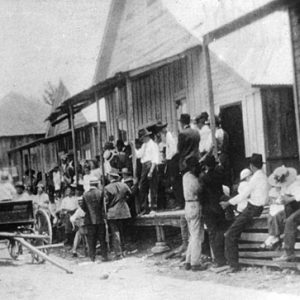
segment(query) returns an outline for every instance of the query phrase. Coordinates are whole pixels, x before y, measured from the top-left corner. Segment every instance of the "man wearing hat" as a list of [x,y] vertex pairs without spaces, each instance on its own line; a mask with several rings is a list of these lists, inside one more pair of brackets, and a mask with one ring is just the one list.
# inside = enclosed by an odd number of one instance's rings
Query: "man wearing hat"
[[48,194],[44,191],[44,184],[41,182],[40,181],[37,185],[37,195],[34,196],[34,199],[33,204],[34,202],[35,209],[41,208],[45,209],[49,214],[50,212],[49,206],[50,202]]
[[83,211],[85,212],[84,221],[87,231],[87,236],[89,255],[91,261],[95,261],[96,253],[96,248],[97,240],[100,240],[101,254],[103,261],[107,261],[107,246],[105,238],[106,234],[105,233],[104,212],[103,199],[102,191],[99,190],[99,180],[95,177],[90,179],[90,187],[89,191],[85,192],[82,198],[79,203]]
[[14,196],[13,200],[15,201],[32,200],[30,195],[29,195],[27,191],[25,191],[25,184],[24,186],[23,182],[20,181],[15,184],[16,194]]
[[140,159],[142,166],[141,175],[139,183],[139,194],[142,210],[141,214],[145,213],[149,213],[148,195],[150,189],[150,207],[153,212],[157,209],[157,166],[159,162],[159,149],[157,144],[150,138],[151,132],[146,129],[141,129],[139,132],[139,137],[143,144],[140,149],[136,150],[136,157]]
[[269,186],[267,177],[262,169],[263,166],[262,155],[260,154],[253,153],[250,159],[250,170],[252,171],[253,175],[249,181],[247,188],[240,194],[232,198],[227,202],[221,202],[220,205],[224,209],[230,205],[235,205],[243,200],[247,199],[248,203],[247,206],[230,227],[225,234],[225,250],[227,261],[230,267],[230,272],[235,272],[239,270],[238,241],[242,232],[244,231],[254,218],[260,216],[268,200],[268,196]]
[[124,183],[119,181],[120,177],[116,170],[112,170],[109,174],[109,179],[110,183],[105,186],[104,192],[104,196],[105,202],[107,209],[107,217],[112,236],[113,249],[115,254],[115,258],[119,259],[123,257],[124,245],[124,229],[123,231],[124,224],[124,220],[131,218],[129,207],[127,203],[127,198],[130,196],[131,192],[128,186]]
[[212,143],[212,133],[210,128],[208,124],[208,112],[204,112],[197,116],[195,120],[199,131],[200,137],[199,150],[201,158],[202,157],[206,154],[211,152],[213,144]]

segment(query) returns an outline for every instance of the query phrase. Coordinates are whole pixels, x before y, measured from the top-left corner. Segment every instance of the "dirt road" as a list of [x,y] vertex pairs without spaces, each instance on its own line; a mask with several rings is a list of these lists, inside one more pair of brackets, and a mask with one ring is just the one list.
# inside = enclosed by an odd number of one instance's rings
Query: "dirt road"
[[[247,280],[246,271],[232,277],[226,275],[216,275],[209,271],[202,272],[197,274],[179,269],[177,263],[173,261],[163,262],[160,258],[128,257],[123,260],[105,263],[91,263],[85,259],[67,260],[57,257],[56,259],[73,270],[74,274],[67,274],[47,263],[40,265],[32,265],[28,254],[23,255],[18,262],[14,262],[8,258],[6,249],[0,249],[0,299],[53,299],[57,300],[64,299],[80,300],[87,299],[116,299],[120,300],[147,299],[180,300],[195,299],[199,300],[204,299],[208,300],[221,299],[239,300],[254,299],[273,299],[299,299],[300,296],[294,295],[280,294],[265,290],[260,290],[256,285],[251,288],[252,280]],[[240,287],[239,281],[245,283],[249,288]],[[249,278],[261,276],[254,273]],[[300,279],[299,274],[295,279]],[[262,275],[260,280],[264,280]]]

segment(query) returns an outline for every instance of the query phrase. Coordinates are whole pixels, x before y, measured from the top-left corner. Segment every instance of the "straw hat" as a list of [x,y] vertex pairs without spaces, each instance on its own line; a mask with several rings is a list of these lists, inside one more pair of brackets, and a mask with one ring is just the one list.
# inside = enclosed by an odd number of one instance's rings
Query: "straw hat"
[[297,173],[296,169],[292,168],[288,168],[283,165],[283,166],[276,168],[270,176],[269,175],[268,181],[271,186],[277,187],[281,187],[284,185],[288,185],[295,181],[297,178]]
[[240,174],[240,181],[241,181],[245,180],[248,176],[252,175],[252,171],[251,173],[250,169],[246,168],[242,170]]

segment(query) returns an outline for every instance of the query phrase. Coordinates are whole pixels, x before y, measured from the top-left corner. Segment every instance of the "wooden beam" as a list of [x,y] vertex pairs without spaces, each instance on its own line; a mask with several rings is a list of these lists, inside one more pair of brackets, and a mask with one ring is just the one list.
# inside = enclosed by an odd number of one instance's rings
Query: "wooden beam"
[[204,35],[203,40],[204,44],[208,44],[217,40],[238,30],[259,20],[273,13],[277,10],[285,8],[296,3],[296,0],[275,0],[270,2],[232,21]]
[[97,154],[101,156],[101,145],[102,141],[101,130],[100,113],[100,108],[99,99],[97,98],[97,94],[95,93],[94,95],[96,103],[97,115],[97,130],[98,134],[97,143]]
[[70,125],[71,124],[72,141],[72,145],[74,156],[74,166],[75,170],[76,184],[78,184],[78,179],[79,181],[78,174],[78,162],[77,155],[76,138],[75,131],[74,118],[74,114],[73,109],[71,105],[70,106],[69,104]]
[[28,168],[29,172],[30,186],[31,187],[33,182],[32,181],[32,175],[31,166],[32,168],[31,163],[31,152],[29,147],[28,150]]
[[211,70],[211,66],[209,50],[208,44],[203,43],[203,50],[205,65],[206,76],[208,95],[209,104],[210,118],[210,126],[212,134],[213,152],[213,153],[216,159],[217,157],[217,143],[215,135],[215,129],[216,131],[215,124],[215,118],[214,101],[213,88],[213,84]]

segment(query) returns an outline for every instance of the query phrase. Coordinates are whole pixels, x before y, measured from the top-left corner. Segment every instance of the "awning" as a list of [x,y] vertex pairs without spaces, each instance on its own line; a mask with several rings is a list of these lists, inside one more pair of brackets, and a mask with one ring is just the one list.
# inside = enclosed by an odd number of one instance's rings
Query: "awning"
[[49,116],[45,121],[50,121],[53,126],[59,123],[68,118],[69,114],[69,107],[72,106],[74,115],[97,100],[112,92],[116,86],[120,85],[125,83],[125,73],[117,73],[114,77],[107,79],[104,81],[92,86],[89,88],[67,99],[60,104]]

